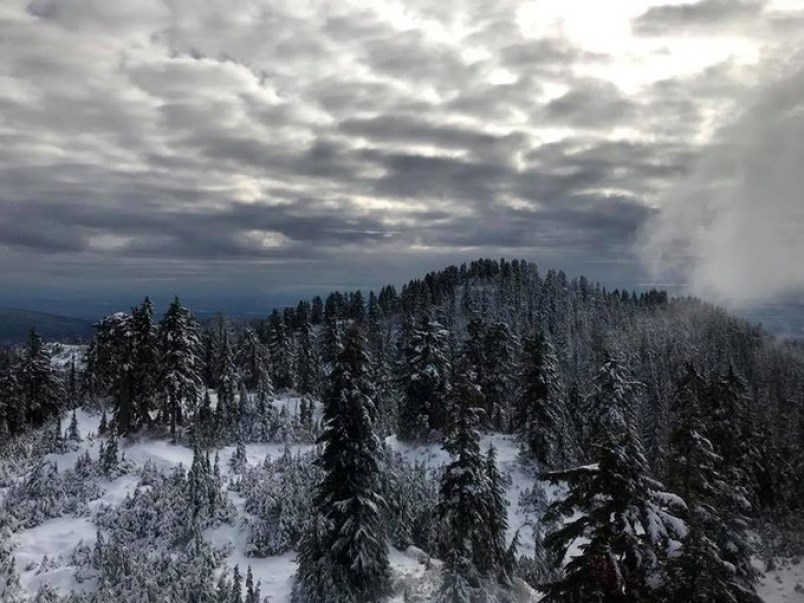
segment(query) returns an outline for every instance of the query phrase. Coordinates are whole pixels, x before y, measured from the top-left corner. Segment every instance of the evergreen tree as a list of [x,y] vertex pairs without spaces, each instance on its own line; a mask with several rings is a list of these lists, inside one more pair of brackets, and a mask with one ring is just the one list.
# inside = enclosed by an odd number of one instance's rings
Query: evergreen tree
[[24,409],[21,398],[15,369],[17,362],[16,354],[11,350],[0,350],[0,436],[4,436],[4,438],[22,431],[26,425]]
[[112,397],[113,413],[112,417],[114,429],[121,435],[128,434],[132,426],[134,413],[132,406],[133,373],[136,351],[132,315],[121,312],[117,312],[102,319],[95,327],[97,331],[94,340],[95,361],[91,365],[98,374],[97,381],[101,386],[101,391]]
[[315,345],[315,341],[312,324],[309,319],[309,313],[304,311],[301,318],[302,322],[298,337],[298,351],[296,364],[297,370],[297,379],[296,390],[303,395],[318,395],[320,380],[320,360]]
[[677,515],[685,507],[680,498],[664,491],[663,485],[649,477],[647,463],[640,444],[629,426],[623,406],[630,404],[628,397],[620,394],[622,388],[612,385],[620,369],[604,365],[604,377],[599,379],[595,410],[601,422],[593,444],[595,464],[544,474],[552,483],[564,482],[570,487],[567,497],[551,505],[545,520],[553,521],[562,516],[570,519],[545,539],[545,544],[558,559],[564,559],[568,549],[576,543],[579,553],[566,563],[564,578],[545,585],[545,603],[569,601],[614,602],[655,601],[657,582],[671,540],[678,541],[686,535],[686,528]]
[[328,365],[328,369],[330,370],[341,349],[341,340],[340,325],[337,318],[337,314],[333,311],[325,316],[323,330],[322,357],[322,361]]
[[637,396],[644,385],[630,377],[620,356],[604,349],[604,359],[594,378],[594,391],[587,401],[585,433],[587,446],[603,440],[607,440],[611,429],[618,429],[623,426],[636,437],[636,420]]
[[90,342],[84,354],[84,361],[85,367],[81,374],[79,382],[79,399],[82,405],[92,408],[97,408],[103,389],[100,372],[98,369],[99,360],[98,355],[99,355],[97,339],[93,338]]
[[507,512],[508,503],[506,498],[501,476],[498,469],[496,451],[493,445],[490,445],[486,457],[486,477],[488,481],[487,507],[485,524],[487,533],[486,553],[477,569],[490,575],[496,573],[499,581],[504,584],[509,584],[512,577],[509,572],[508,550],[506,545],[505,538],[508,527]]
[[242,376],[247,388],[251,390],[257,390],[261,383],[266,381],[270,382],[270,372],[271,360],[269,350],[261,341],[253,329],[247,327],[238,345],[235,357],[235,361],[239,372]]
[[24,410],[25,421],[35,426],[39,426],[59,412],[64,396],[63,385],[51,362],[51,357],[41,337],[36,331],[32,330],[26,344],[23,348],[16,371],[16,380],[20,397],[20,402]]
[[401,382],[403,388],[399,419],[399,437],[408,441],[426,437],[430,430],[443,431],[447,426],[447,410],[446,400],[449,390],[450,363],[445,354],[445,341],[446,333],[438,322],[424,315],[418,327],[414,329],[404,353]]
[[572,440],[569,415],[566,405],[566,396],[559,373],[558,362],[551,344],[542,333],[536,333],[524,341],[524,355],[520,380],[521,384],[516,403],[515,424],[520,431],[530,454],[541,466],[548,467],[554,466],[558,463],[572,457]]
[[176,436],[176,426],[182,424],[185,413],[188,409],[193,409],[199,400],[202,387],[201,364],[199,357],[200,343],[196,321],[176,296],[162,320],[159,329],[160,353],[162,366],[161,385],[166,403],[162,411],[163,420],[169,420],[171,435]]
[[78,378],[76,369],[75,354],[71,356],[70,366],[67,380],[66,393],[66,398],[70,408],[75,408],[78,403]]
[[349,316],[352,320],[361,325],[366,321],[366,310],[362,291],[358,290],[350,296],[349,311]]
[[318,442],[325,447],[318,463],[325,473],[315,492],[313,516],[303,535],[299,551],[296,598],[302,601],[375,601],[387,591],[390,573],[382,514],[385,503],[379,493],[379,441],[373,430],[376,414],[372,399],[364,337],[356,326],[346,334],[343,350],[336,359],[324,403],[324,431]]
[[235,451],[230,460],[230,465],[234,473],[239,474],[243,472],[247,466],[247,458],[246,449],[242,438],[238,433]]
[[281,389],[293,389],[295,382],[295,373],[292,335],[288,331],[288,326],[283,318],[276,318],[273,322],[272,331],[269,346],[273,364],[273,381],[275,385]]
[[99,453],[99,461],[101,470],[105,475],[110,476],[115,475],[119,467],[118,448],[118,442],[115,430],[109,430],[109,437],[104,445],[101,446]]
[[153,318],[154,314],[153,305],[147,296],[141,305],[132,309],[131,320],[131,327],[134,346],[131,371],[131,386],[132,428],[137,429],[151,423],[152,419],[151,414],[158,388],[159,364],[158,331]]
[[104,436],[109,432],[107,416],[105,407],[102,412],[101,418],[97,430],[97,436]]
[[499,430],[504,430],[508,428],[510,411],[511,369],[514,357],[513,348],[513,338],[507,325],[503,322],[494,322],[488,326],[484,339],[485,362],[482,371],[478,372],[480,385],[485,397],[485,407],[489,423]]
[[451,428],[443,446],[452,458],[442,474],[437,512],[447,531],[446,541],[442,553],[445,563],[445,575],[439,600],[457,602],[470,601],[481,584],[483,577],[479,565],[484,566],[487,556],[493,556],[495,551],[488,551],[484,548],[489,545],[487,519],[490,486],[483,457],[480,451],[478,429],[483,417],[482,395],[474,374],[465,361],[457,370],[451,395],[452,409]]
[[79,430],[77,418],[75,409],[73,410],[69,427],[68,426],[67,439],[78,443],[82,441]]
[[197,445],[193,447],[193,458],[190,469],[187,475],[187,496],[193,522],[193,526],[197,527],[209,514],[209,505],[211,492],[210,483],[211,479],[208,454],[203,453],[201,449]]
[[217,375],[217,387],[218,399],[216,410],[217,426],[220,434],[228,441],[239,427],[241,407],[237,399],[239,378],[237,374],[234,359],[234,353],[230,341],[229,331],[225,328],[220,334],[220,341],[218,346]]
[[[743,580],[730,562],[726,561],[718,542],[721,530],[735,524],[725,515],[730,509],[731,489],[717,469],[722,460],[714,451],[701,415],[700,402],[705,394],[706,382],[690,364],[679,387],[679,418],[670,437],[670,462],[668,483],[685,501],[688,507],[682,515],[689,530],[680,551],[669,560],[664,600],[673,603],[704,603],[712,601],[731,603],[758,601],[752,583]],[[744,534],[732,538],[744,539]]]
[[245,603],[261,603],[260,599],[259,588],[258,584],[255,589],[253,576],[251,566],[249,566],[247,571],[246,584],[246,592]]
[[752,471],[758,454],[754,447],[755,437],[747,405],[747,385],[731,363],[726,372],[709,387],[708,408],[710,415],[709,433],[714,452],[722,459],[717,469],[729,486],[725,499],[721,501],[719,508],[723,514],[716,540],[723,553],[724,560],[733,565],[738,583],[748,592],[749,602],[758,573],[751,563],[752,548],[747,537],[747,521],[745,516],[750,510],[756,484]]
[[371,367],[372,381],[375,385],[375,403],[378,415],[377,430],[380,435],[387,435],[395,431],[397,410],[397,399],[392,377],[392,373],[387,340],[383,330],[383,311],[376,296],[372,290],[369,296],[367,319],[367,338],[371,361]]
[[16,570],[15,560],[10,547],[11,539],[11,535],[6,528],[0,528],[0,601],[7,603],[23,603],[26,599],[19,581],[19,577]]
[[242,594],[242,581],[239,570],[239,566],[236,565],[233,571],[232,587],[231,594],[230,603],[243,603]]

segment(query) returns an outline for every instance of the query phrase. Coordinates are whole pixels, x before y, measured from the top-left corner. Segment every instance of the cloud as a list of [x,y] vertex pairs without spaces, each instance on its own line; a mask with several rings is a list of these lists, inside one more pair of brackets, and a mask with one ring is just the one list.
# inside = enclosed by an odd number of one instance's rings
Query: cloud
[[766,4],[765,0],[701,0],[697,2],[665,5],[652,7],[635,20],[633,25],[636,32],[642,35],[658,35],[696,31],[711,34],[714,28],[744,25],[759,16]]
[[718,134],[716,143],[704,156],[683,187],[670,191],[663,209],[647,227],[642,238],[642,249],[657,274],[679,274],[688,280],[692,291],[725,303],[743,305],[766,301],[804,292],[804,266],[799,260],[804,253],[804,204],[801,193],[804,188],[804,102],[804,69],[792,68],[775,82],[765,86],[750,100],[742,114]]
[[[347,281],[350,265],[383,281],[472,255],[526,255],[538,260],[589,257],[601,265],[632,262],[625,252],[637,233],[707,149],[712,132],[754,82],[783,59],[796,32],[781,25],[783,12],[741,1],[739,10],[708,0],[689,8],[657,7],[620,15],[624,39],[612,45],[605,31],[583,28],[585,11],[571,3],[540,2],[534,16],[518,1],[458,0],[445,9],[430,2],[290,2],[282,0],[149,0],[131,5],[92,0],[10,0],[0,3],[0,267],[3,288],[61,286],[74,281],[88,290],[142,286],[189,288],[198,280],[234,290],[226,280],[256,287],[252,271],[273,287],[329,286]],[[678,38],[675,27],[705,29],[748,20],[756,7],[756,33],[740,28],[741,44]],[[761,45],[771,53],[752,64],[741,51]],[[655,40],[630,36],[628,29],[633,16],[641,34],[653,27]],[[714,46],[718,58],[703,64],[697,60]],[[372,268],[372,262],[384,262],[395,269]],[[673,25],[661,30],[647,22]]]

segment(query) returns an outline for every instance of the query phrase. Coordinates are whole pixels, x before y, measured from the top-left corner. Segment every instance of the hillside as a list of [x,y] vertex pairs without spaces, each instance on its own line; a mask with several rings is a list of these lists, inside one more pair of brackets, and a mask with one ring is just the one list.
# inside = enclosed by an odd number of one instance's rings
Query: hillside
[[[63,360],[75,347],[54,358],[41,342],[0,355],[0,430],[12,435],[0,451],[0,574],[15,597],[77,602],[215,600],[255,603],[254,584],[272,601],[361,601],[433,601],[448,592],[462,601],[570,601],[582,593],[626,589],[621,601],[721,600],[725,593],[740,593],[741,601],[801,602],[804,435],[804,358],[800,347],[775,340],[762,330],[700,300],[616,291],[525,262],[480,260],[374,293],[340,292],[306,301],[237,331],[222,319],[201,328],[177,299],[158,325],[147,302],[103,320],[72,380]],[[347,579],[337,537],[327,546],[328,525],[359,526],[348,559],[367,559],[364,571],[380,577],[383,595],[367,595]],[[609,550],[612,575],[601,571],[595,546]],[[350,516],[343,513],[347,501],[376,501]],[[621,587],[612,586],[611,575],[628,577]]]
[[40,312],[16,309],[0,308],[0,343],[18,343],[24,341],[29,335],[32,328],[48,339],[61,341],[87,338],[91,336],[93,331],[91,321]]

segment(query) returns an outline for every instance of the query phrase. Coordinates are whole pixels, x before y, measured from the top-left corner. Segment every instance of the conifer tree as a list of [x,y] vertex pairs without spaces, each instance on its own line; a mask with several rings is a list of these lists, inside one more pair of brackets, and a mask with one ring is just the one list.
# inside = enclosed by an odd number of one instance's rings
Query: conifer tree
[[336,313],[333,311],[325,315],[323,329],[322,356],[322,360],[327,366],[330,372],[334,362],[340,352],[342,346],[341,339],[340,325]]
[[558,559],[564,559],[568,549],[577,542],[579,553],[566,563],[564,578],[545,585],[545,603],[572,601],[623,602],[655,600],[663,560],[672,541],[680,541],[686,534],[686,528],[678,517],[685,507],[679,496],[666,492],[663,485],[649,476],[647,463],[640,443],[629,426],[623,406],[631,404],[614,375],[620,375],[620,369],[612,364],[609,358],[599,374],[595,411],[600,423],[594,432],[593,447],[595,464],[543,474],[552,483],[565,482],[569,488],[567,497],[551,505],[545,519],[552,522],[560,517],[572,518],[545,538],[545,544]]
[[200,397],[202,386],[202,369],[199,355],[200,343],[196,321],[190,313],[176,297],[161,321],[159,331],[161,366],[161,386],[166,403],[162,412],[163,418],[169,421],[171,435],[176,436],[176,426],[182,424],[184,415],[188,409],[193,410]]
[[132,428],[137,429],[151,423],[151,414],[158,388],[159,366],[158,331],[153,317],[154,313],[153,306],[150,300],[147,296],[140,306],[133,308],[131,315],[131,328],[134,348],[132,356],[131,381]]
[[502,431],[508,428],[510,411],[511,369],[514,357],[513,348],[513,338],[507,325],[503,322],[495,322],[489,325],[484,337],[485,365],[479,375],[479,383],[485,397],[485,407],[489,424]]
[[259,586],[258,584],[255,590],[255,588],[252,570],[250,564],[248,567],[246,581],[245,585],[246,587],[246,592],[245,603],[260,603]]
[[452,459],[445,469],[441,481],[437,513],[445,526],[447,534],[442,556],[445,561],[445,574],[440,596],[440,601],[462,602],[471,600],[484,578],[478,565],[485,565],[485,556],[494,553],[484,548],[489,545],[487,521],[488,517],[489,485],[486,466],[480,450],[478,430],[484,413],[482,406],[483,398],[474,373],[464,360],[457,369],[450,397],[452,413],[449,432],[443,446]]
[[10,350],[0,350],[0,435],[7,437],[23,430],[26,424],[23,407],[19,393],[19,386],[16,373],[14,369],[17,361],[16,354]]
[[367,316],[367,334],[368,346],[370,354],[372,381],[375,385],[375,403],[378,415],[377,430],[380,435],[387,435],[393,432],[396,425],[397,413],[397,398],[392,377],[392,372],[387,339],[383,331],[383,311],[376,296],[372,290],[369,296]]
[[431,319],[428,315],[424,315],[418,327],[414,328],[404,353],[402,368],[402,398],[400,402],[399,437],[406,440],[425,438],[430,430],[443,431],[447,426],[447,407],[446,400],[450,387],[449,382],[450,364],[445,353],[445,332],[437,321]]
[[233,572],[232,586],[231,593],[230,603],[243,603],[242,594],[242,578],[241,578],[238,565],[235,565]]
[[225,328],[220,334],[221,339],[218,345],[217,378],[217,386],[218,400],[216,408],[217,427],[224,440],[229,440],[237,429],[240,421],[240,405],[238,401],[238,377],[234,361],[234,353],[230,341],[229,331]]
[[731,488],[717,469],[722,460],[714,451],[701,415],[700,402],[705,395],[706,382],[690,364],[679,386],[679,418],[670,437],[670,462],[668,483],[686,502],[687,507],[682,516],[688,528],[688,533],[679,552],[669,560],[664,600],[670,603],[743,602],[759,601],[751,582],[743,580],[734,566],[724,558],[724,552],[718,543],[719,536],[724,527],[733,523],[727,515],[730,511]]
[[111,396],[113,405],[112,421],[114,429],[121,435],[127,435],[132,428],[135,412],[133,408],[132,395],[134,384],[133,370],[135,365],[136,343],[131,314],[119,312],[104,318],[95,325],[97,331],[93,342],[95,355],[92,369],[98,372],[97,382],[102,384],[102,392]]
[[20,403],[24,409],[25,420],[29,423],[38,426],[58,413],[64,398],[63,385],[51,362],[51,357],[41,337],[36,331],[32,330],[21,354],[16,372],[16,379],[20,396]]
[[69,370],[66,387],[66,397],[69,408],[74,408],[78,403],[78,379],[75,358],[75,353],[71,357]]
[[324,431],[319,440],[324,448],[318,463],[324,472],[322,481],[317,485],[314,498],[314,512],[301,540],[295,598],[299,601],[376,601],[387,591],[390,572],[382,513],[385,503],[379,493],[379,440],[373,430],[376,414],[372,400],[364,338],[358,327],[352,327],[346,335],[343,349],[336,359],[324,401]]
[[566,395],[560,378],[557,359],[550,343],[543,333],[537,333],[524,340],[524,355],[520,381],[520,391],[516,401],[515,423],[520,432],[530,454],[542,467],[551,467],[572,457],[572,437],[570,431],[570,420],[566,405]]
[[11,535],[6,528],[0,528],[0,601],[7,603],[22,603],[27,600],[22,589],[16,569],[15,560],[10,547],[11,539]]
[[101,418],[97,430],[97,436],[103,436],[107,434],[109,430],[107,416],[105,407],[102,412]]
[[117,472],[119,464],[118,451],[118,444],[117,435],[115,430],[109,430],[109,437],[104,445],[101,446],[99,453],[99,461],[102,472],[108,476],[112,476]]
[[271,357],[273,362],[273,380],[275,385],[281,389],[291,389],[295,386],[294,361],[292,336],[288,331],[288,326],[283,318],[277,318],[273,322],[271,337],[269,345]]
[[80,442],[82,441],[79,430],[77,418],[75,409],[73,410],[70,423],[68,429],[67,435],[67,439],[74,442]]
[[253,329],[247,328],[239,342],[235,356],[235,362],[248,390],[257,390],[261,381],[265,381],[266,374],[270,383],[270,372],[271,360],[269,350],[261,341]]
[[604,350],[603,362],[595,375],[593,392],[586,402],[585,433],[587,446],[606,439],[609,425],[623,426],[636,437],[636,409],[638,404],[637,396],[644,385],[630,377],[621,355]]
[[490,444],[486,457],[485,466],[488,485],[486,520],[487,542],[485,548],[487,554],[478,569],[490,575],[496,574],[497,579],[504,584],[510,583],[511,576],[509,572],[508,553],[505,538],[508,527],[507,510],[508,503],[505,495],[505,491],[497,464],[496,448]]
[[751,470],[758,455],[754,446],[755,435],[747,405],[747,385],[731,363],[725,373],[709,387],[708,408],[710,415],[709,433],[714,452],[722,459],[717,468],[728,485],[727,496],[719,505],[723,514],[716,540],[723,553],[724,560],[734,565],[738,582],[751,593],[758,574],[751,562],[752,548],[747,536],[748,524],[745,516],[751,509],[752,490],[756,485]]
[[298,351],[296,364],[297,370],[297,379],[296,390],[303,395],[318,395],[320,380],[320,360],[315,345],[315,339],[312,324],[309,319],[309,313],[304,311],[301,318],[302,322],[298,337]]
[[246,449],[242,437],[239,433],[236,439],[236,444],[235,451],[230,460],[230,465],[234,473],[239,474],[243,472],[247,465],[247,458]]

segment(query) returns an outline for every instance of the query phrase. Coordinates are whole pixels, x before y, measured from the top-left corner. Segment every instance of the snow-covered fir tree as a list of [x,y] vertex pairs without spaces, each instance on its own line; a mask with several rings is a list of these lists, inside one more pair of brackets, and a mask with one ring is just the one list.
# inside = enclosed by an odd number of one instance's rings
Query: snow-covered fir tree
[[560,376],[557,358],[550,343],[543,333],[538,332],[525,339],[523,346],[523,359],[520,378],[520,390],[516,399],[515,426],[520,433],[530,455],[543,467],[552,467],[573,457],[574,447],[572,427],[566,403],[566,395]]
[[269,345],[273,366],[273,382],[279,389],[291,389],[295,386],[294,346],[292,333],[289,329],[285,319],[276,312],[271,318],[271,325]]
[[445,344],[446,333],[438,322],[425,314],[413,330],[404,353],[401,381],[403,392],[400,400],[399,423],[399,438],[410,440],[422,439],[428,436],[432,430],[443,431],[447,426],[447,418],[448,414],[446,401],[450,386],[449,382],[450,364],[446,355]]
[[297,337],[296,378],[296,390],[301,394],[315,395],[319,393],[321,372],[321,365],[312,324],[309,318],[309,313],[305,309],[300,317],[301,323]]
[[600,422],[593,441],[593,464],[544,474],[552,483],[565,482],[569,490],[567,496],[553,504],[548,511],[547,518],[565,517],[567,521],[545,539],[545,545],[552,549],[557,559],[564,559],[569,548],[575,545],[578,552],[566,562],[564,578],[545,585],[545,602],[581,601],[600,602],[632,602],[654,600],[661,583],[663,561],[675,544],[686,536],[688,530],[679,516],[686,506],[679,497],[665,491],[663,485],[651,477],[641,444],[629,426],[624,408],[631,403],[615,377],[621,374],[608,358],[599,376],[595,415]]
[[17,399],[15,404],[22,408],[19,412],[27,423],[34,425],[40,425],[58,414],[64,398],[63,382],[52,365],[51,356],[46,347],[42,338],[36,331],[32,330],[27,341],[22,350],[16,369]]
[[[505,509],[499,498],[499,483],[491,484],[487,464],[480,450],[478,429],[483,420],[483,398],[474,373],[467,361],[462,361],[457,368],[450,399],[451,412],[450,429],[443,446],[453,459],[446,467],[441,479],[438,508],[438,514],[444,524],[446,532],[442,553],[445,564],[444,580],[439,593],[439,601],[461,603],[479,600],[489,582],[497,579],[501,570],[505,521]],[[490,476],[498,481],[496,472]]]
[[319,441],[324,447],[319,463],[324,475],[315,492],[313,513],[299,547],[299,565],[294,593],[296,601],[356,602],[377,600],[388,590],[390,573],[383,520],[384,501],[379,493],[379,441],[373,430],[376,417],[369,377],[365,337],[356,325],[347,332],[342,350],[335,361],[324,403],[324,430]]
[[[722,459],[715,453],[701,414],[701,403],[706,394],[706,382],[690,364],[679,385],[679,418],[670,437],[670,461],[668,485],[683,498],[687,506],[682,515],[689,530],[680,549],[669,559],[667,570],[667,578],[662,599],[672,603],[717,601],[738,603],[758,602],[751,575],[747,576],[727,559],[746,545],[738,546],[733,550],[721,548],[723,532],[739,528],[745,518],[728,516],[734,511],[731,499],[735,496],[734,485],[730,485],[718,469],[722,464]],[[744,529],[727,537],[732,543],[745,541]],[[749,557],[742,562],[751,563]]]
[[169,423],[171,435],[175,437],[177,425],[183,425],[185,413],[194,410],[201,397],[202,379],[202,364],[199,356],[200,346],[197,323],[188,309],[183,307],[177,296],[170,305],[159,326],[160,357],[160,382],[165,402],[162,409],[162,419]]

